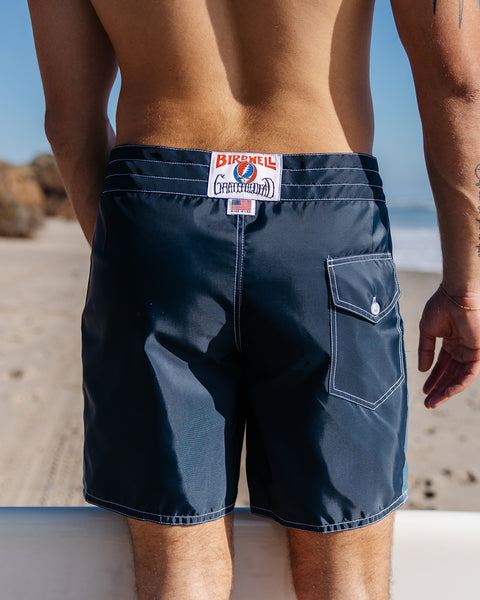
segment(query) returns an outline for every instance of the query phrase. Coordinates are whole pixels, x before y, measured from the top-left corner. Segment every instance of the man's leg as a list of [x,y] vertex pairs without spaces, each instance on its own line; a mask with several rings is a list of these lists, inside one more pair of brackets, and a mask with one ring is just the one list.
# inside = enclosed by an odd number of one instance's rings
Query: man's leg
[[230,596],[232,581],[232,520],[231,516],[197,525],[185,526],[159,525],[154,523],[128,519],[134,549],[135,567],[138,595],[138,600],[227,600]]
[[381,521],[363,528],[347,531],[331,533],[319,533],[290,529],[289,533],[292,573],[298,600],[387,600],[389,596],[390,564],[393,527],[393,514]]

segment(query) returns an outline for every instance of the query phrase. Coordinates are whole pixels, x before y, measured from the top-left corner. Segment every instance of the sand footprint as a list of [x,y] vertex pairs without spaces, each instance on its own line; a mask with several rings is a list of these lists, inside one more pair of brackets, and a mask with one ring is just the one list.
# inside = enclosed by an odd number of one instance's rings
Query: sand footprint
[[423,495],[425,499],[429,500],[433,500],[437,495],[433,481],[430,479],[425,479],[423,482]]
[[480,479],[479,475],[473,469],[453,468],[444,468],[441,472],[442,475],[447,478],[452,479],[457,483],[464,486],[474,485],[479,483]]
[[12,379],[22,379],[24,375],[24,370],[21,368],[17,368],[15,369],[11,369],[8,374],[9,378]]
[[410,508],[423,509],[436,509],[434,502],[437,498],[437,487],[434,480],[431,478],[417,478],[412,482],[410,484],[410,499],[409,504]]

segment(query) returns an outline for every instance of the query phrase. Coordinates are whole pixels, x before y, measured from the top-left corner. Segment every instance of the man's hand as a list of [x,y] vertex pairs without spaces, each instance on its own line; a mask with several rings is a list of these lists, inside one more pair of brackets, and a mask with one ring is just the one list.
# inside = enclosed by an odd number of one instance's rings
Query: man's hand
[[[439,288],[426,304],[420,323],[420,334],[418,354],[418,366],[420,371],[425,372],[433,365],[436,338],[443,338],[443,343],[436,362],[422,390],[427,394],[425,401],[426,408],[434,408],[446,401],[452,396],[462,391],[471,384],[480,372],[480,311],[472,310],[466,310],[457,305],[443,293]],[[459,299],[459,303],[465,306],[480,307],[480,297],[476,298]]]

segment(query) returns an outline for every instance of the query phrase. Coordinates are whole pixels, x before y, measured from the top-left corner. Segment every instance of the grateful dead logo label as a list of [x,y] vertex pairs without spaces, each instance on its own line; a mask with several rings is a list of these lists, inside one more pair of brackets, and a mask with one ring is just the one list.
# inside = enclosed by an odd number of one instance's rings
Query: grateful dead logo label
[[234,198],[250,200],[276,201],[280,200],[282,169],[282,155],[273,154],[233,153],[212,152],[209,173],[207,196],[214,198]]

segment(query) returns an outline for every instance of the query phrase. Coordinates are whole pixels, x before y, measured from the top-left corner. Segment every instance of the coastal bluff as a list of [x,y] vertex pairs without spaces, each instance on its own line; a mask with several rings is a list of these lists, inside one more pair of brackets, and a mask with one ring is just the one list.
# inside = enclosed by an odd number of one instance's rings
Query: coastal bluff
[[26,165],[13,165],[6,162],[0,161],[0,236],[28,238],[34,237],[39,228],[43,225],[46,216],[59,216],[69,220],[74,218],[73,208],[68,200],[62,180],[53,156],[49,154],[42,154]]

